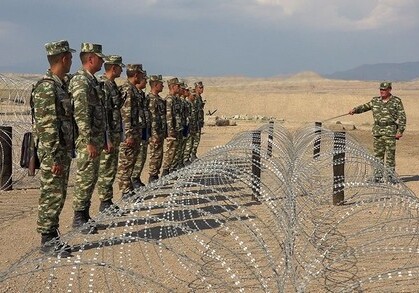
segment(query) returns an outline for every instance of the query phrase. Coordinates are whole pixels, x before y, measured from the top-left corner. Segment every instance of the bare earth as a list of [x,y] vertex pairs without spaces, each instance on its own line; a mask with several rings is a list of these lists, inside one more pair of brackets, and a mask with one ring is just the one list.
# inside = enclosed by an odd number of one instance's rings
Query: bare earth
[[[318,122],[346,113],[353,107],[365,102],[378,93],[378,82],[340,81],[325,80],[311,73],[305,73],[289,78],[252,79],[237,77],[215,78],[202,78],[206,86],[204,94],[206,101],[206,110],[217,111],[215,115],[229,117],[246,114],[250,116],[260,115],[275,118],[287,128],[292,131],[310,123]],[[40,243],[40,237],[36,232],[37,204],[39,192],[36,188],[15,190],[0,193],[0,271],[4,270]],[[419,81],[393,84],[393,94],[402,98],[408,119],[407,129],[402,139],[398,142],[396,171],[405,183],[415,194],[419,194],[419,150],[417,140],[419,132]],[[227,143],[239,132],[259,128],[264,122],[249,120],[236,120],[237,126],[219,127],[205,127],[198,153],[203,154],[215,146]],[[349,126],[348,133],[369,149],[372,149],[371,125],[372,121],[371,113],[365,113],[360,115],[337,118],[324,123],[325,127],[338,129],[343,125]],[[71,230],[72,213],[71,204],[73,187],[70,187],[68,197],[61,218],[60,231],[65,233]],[[97,214],[98,202],[96,191],[93,196],[92,215]],[[147,167],[143,173],[143,181],[147,182]],[[117,192],[116,199],[120,197]],[[341,124],[336,124],[338,120]],[[353,124],[356,129],[352,129]]]

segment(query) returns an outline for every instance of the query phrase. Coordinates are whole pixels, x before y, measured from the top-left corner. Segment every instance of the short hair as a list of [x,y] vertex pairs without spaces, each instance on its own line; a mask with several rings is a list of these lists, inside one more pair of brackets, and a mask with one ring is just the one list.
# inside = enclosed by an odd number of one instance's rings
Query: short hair
[[111,70],[113,66],[120,66],[116,64],[113,64],[105,63],[104,66],[105,71],[107,71]]
[[51,66],[59,62],[65,55],[66,54],[71,53],[69,52],[63,52],[58,54],[52,55],[48,55],[47,58],[48,61]]
[[86,63],[88,59],[92,54],[95,55],[95,53],[89,52],[80,52],[80,59],[82,64],[85,64]]

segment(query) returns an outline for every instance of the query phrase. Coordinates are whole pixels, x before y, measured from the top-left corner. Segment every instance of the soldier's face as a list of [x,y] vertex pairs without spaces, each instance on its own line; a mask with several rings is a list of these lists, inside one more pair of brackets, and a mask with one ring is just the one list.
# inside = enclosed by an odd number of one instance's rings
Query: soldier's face
[[380,96],[383,98],[388,98],[391,94],[391,89],[389,88],[387,89],[380,89]]
[[159,82],[156,84],[156,88],[158,93],[162,92],[163,88],[164,88],[164,84],[161,82]]
[[117,65],[114,65],[113,68],[113,74],[115,77],[116,78],[120,77],[123,70],[121,66]]
[[72,54],[73,53],[69,52],[63,56],[63,65],[65,70],[65,74],[66,73],[70,72],[70,70],[72,63]]
[[96,72],[100,71],[102,66],[104,62],[103,59],[95,54],[92,54],[92,56],[91,60],[92,66],[95,71]]
[[196,90],[198,94],[202,94],[204,91],[204,86],[198,86],[197,85]]

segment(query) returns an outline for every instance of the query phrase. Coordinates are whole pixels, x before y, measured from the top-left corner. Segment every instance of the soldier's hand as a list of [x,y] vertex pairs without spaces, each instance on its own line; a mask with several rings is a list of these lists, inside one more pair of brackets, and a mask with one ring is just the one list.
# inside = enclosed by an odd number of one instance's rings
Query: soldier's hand
[[98,155],[98,153],[95,146],[91,144],[87,144],[87,150],[89,157],[89,158],[93,159],[97,157]]
[[351,110],[347,113],[351,115],[355,114],[355,109],[351,109]]
[[135,143],[135,140],[132,138],[126,138],[125,143],[128,147],[133,148]]
[[51,168],[51,172],[55,175],[61,175],[61,174],[63,170],[61,169],[63,169],[61,165],[57,163],[54,163]]
[[151,136],[150,138],[150,142],[155,144],[159,142],[159,138],[155,136]]
[[107,154],[108,152],[108,154],[113,152],[114,148],[112,143],[110,142],[108,142],[108,143],[104,145],[104,149]]
[[176,139],[176,137],[169,136],[165,139],[168,141],[175,141]]
[[397,133],[395,136],[395,137],[397,140],[401,138],[403,135],[401,133]]

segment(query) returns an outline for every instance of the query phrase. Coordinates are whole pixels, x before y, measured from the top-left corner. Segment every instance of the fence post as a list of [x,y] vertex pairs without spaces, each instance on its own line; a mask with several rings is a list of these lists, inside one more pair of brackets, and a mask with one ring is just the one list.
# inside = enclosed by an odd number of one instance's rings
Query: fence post
[[333,158],[333,205],[342,205],[344,201],[344,192],[345,172],[344,174],[345,166],[345,144],[346,136],[345,132],[334,132]]
[[313,158],[315,159],[319,157],[320,155],[321,136],[321,131],[322,123],[320,122],[315,122],[315,136],[313,148]]
[[13,158],[12,153],[12,127],[8,126],[0,126],[0,191],[8,191],[13,189],[12,184],[12,162]]
[[256,131],[252,133],[252,161],[251,159],[252,165],[252,173],[254,180],[252,186],[252,196],[253,200],[258,200],[260,193],[261,179],[260,181],[261,173],[261,159],[260,155],[261,143],[261,131]]
[[272,157],[272,149],[273,137],[274,125],[274,121],[269,121],[268,136],[267,153],[267,157]]

